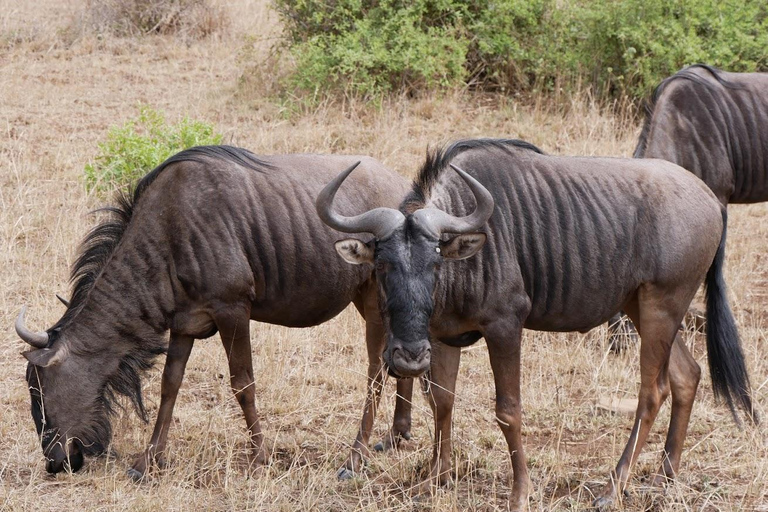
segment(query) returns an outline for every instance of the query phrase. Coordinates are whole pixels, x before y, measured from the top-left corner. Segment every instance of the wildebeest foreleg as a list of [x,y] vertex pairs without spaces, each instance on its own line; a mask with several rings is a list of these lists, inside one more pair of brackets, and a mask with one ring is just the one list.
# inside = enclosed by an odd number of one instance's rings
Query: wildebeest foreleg
[[226,315],[215,318],[228,359],[230,375],[231,386],[236,398],[242,409],[250,436],[251,446],[251,462],[264,465],[269,459],[263,444],[263,436],[260,425],[259,418],[255,405],[255,392],[249,328],[249,313],[239,315]]
[[430,473],[428,479],[420,485],[419,493],[430,492],[433,484],[444,485],[448,480],[451,468],[451,426],[452,412],[455,396],[455,387],[461,353],[461,349],[443,344],[439,342],[432,342],[431,365],[428,374],[423,381],[428,401],[432,409],[435,427],[435,437],[433,443],[433,455],[430,466]]
[[669,391],[668,372],[671,348],[685,309],[673,312],[668,311],[668,304],[676,302],[669,297],[663,296],[656,298],[647,297],[651,293],[646,293],[641,298],[639,305],[639,318],[628,310],[627,312],[635,324],[641,337],[640,357],[641,381],[635,420],[629,440],[618,463],[605,488],[594,502],[595,507],[607,506],[615,500],[618,494],[625,489],[632,469],[643,447],[660,408]]
[[383,385],[384,371],[382,360],[382,354],[385,340],[383,327],[378,313],[369,313],[366,309],[366,343],[368,355],[367,391],[360,428],[353,444],[350,456],[337,473],[338,479],[347,479],[352,477],[354,473],[360,469],[363,458],[370,455],[368,446]]
[[161,382],[161,401],[155,426],[149,445],[141,456],[137,458],[132,467],[128,472],[129,476],[135,480],[143,479],[154,463],[162,469],[166,464],[164,454],[169,429],[171,424],[173,411],[178,392],[184,376],[185,368],[195,340],[191,337],[182,335],[172,332]]
[[520,378],[522,323],[517,321],[496,322],[484,332],[495,382],[496,396],[495,410],[497,421],[506,439],[511,457],[513,472],[513,486],[509,502],[509,509],[515,511],[527,509],[527,501],[531,485],[527,470],[526,459],[521,437],[522,417]]
[[672,407],[669,427],[661,467],[654,479],[654,485],[660,486],[673,479],[678,471],[683,447],[699,381],[701,370],[678,333],[672,346],[668,373],[672,397]]

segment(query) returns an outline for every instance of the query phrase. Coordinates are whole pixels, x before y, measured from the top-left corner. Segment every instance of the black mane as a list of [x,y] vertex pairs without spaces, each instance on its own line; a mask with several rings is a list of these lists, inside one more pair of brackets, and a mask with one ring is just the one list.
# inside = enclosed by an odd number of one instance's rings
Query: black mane
[[645,152],[647,144],[647,138],[650,130],[650,126],[655,107],[659,97],[667,86],[673,81],[679,79],[685,79],[713,90],[715,89],[714,83],[691,71],[694,69],[704,69],[715,78],[718,83],[727,88],[734,89],[741,89],[740,85],[727,80],[723,76],[721,70],[708,65],[699,63],[687,67],[661,81],[654,90],[649,100],[644,103],[644,122],[633,157],[636,158],[642,158]]
[[108,213],[108,217],[92,229],[80,244],[79,254],[71,270],[70,281],[73,285],[72,293],[67,310],[61,318],[49,331],[55,331],[68,324],[82,308],[96,279],[114,252],[132,218],[134,209],[144,192],[155,180],[163,170],[175,163],[186,162],[207,163],[212,159],[224,160],[260,172],[270,169],[271,165],[259,159],[250,152],[244,149],[223,145],[218,146],[198,146],[180,152],[170,157],[139,180],[129,193],[117,192],[115,200],[116,204],[98,209],[94,213]]
[[497,148],[509,153],[511,147],[524,149],[544,154],[539,148],[528,142],[517,139],[499,139],[484,138],[480,139],[469,139],[457,141],[446,147],[438,148],[434,150],[427,149],[426,159],[413,182],[411,190],[402,203],[400,210],[407,212],[423,207],[429,197],[431,190],[437,182],[441,174],[455,157],[464,152],[472,149]]
[[[273,167],[245,149],[223,146],[198,146],[180,152],[166,160],[138,181],[130,193],[118,192],[115,204],[95,211],[106,212],[110,215],[90,231],[81,243],[78,256],[72,268],[70,280],[74,285],[68,309],[58,322],[48,330],[51,344],[58,336],[59,331],[73,321],[86,304],[87,298],[101,272],[116,250],[133,216],[134,210],[144,192],[155,180],[163,170],[173,164],[183,162],[208,163],[212,160],[227,161],[262,173]],[[102,391],[99,405],[108,414],[113,412],[113,404],[117,395],[124,395],[130,399],[140,417],[147,421],[141,393],[141,375],[152,366],[154,358],[165,351],[165,346],[149,340],[138,340],[136,347],[123,358],[116,373],[110,377]],[[92,427],[97,449],[103,440],[109,439],[110,425],[105,416],[100,423]]]

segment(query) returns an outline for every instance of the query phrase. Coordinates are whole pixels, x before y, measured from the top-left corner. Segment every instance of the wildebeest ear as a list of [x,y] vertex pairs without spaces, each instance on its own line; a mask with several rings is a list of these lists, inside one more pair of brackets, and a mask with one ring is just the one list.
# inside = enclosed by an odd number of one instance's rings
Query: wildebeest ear
[[444,258],[454,260],[459,260],[468,258],[476,254],[483,246],[487,239],[486,233],[469,233],[458,235],[446,241],[440,241],[440,252]]
[[69,352],[69,351],[60,346],[53,348],[45,348],[32,350],[22,353],[22,354],[28,361],[34,365],[42,367],[47,367],[59,364],[65,360]]
[[374,263],[374,255],[373,242],[369,242],[368,244],[356,239],[346,239],[335,242],[335,249],[342,258],[349,263],[358,265],[366,263]]

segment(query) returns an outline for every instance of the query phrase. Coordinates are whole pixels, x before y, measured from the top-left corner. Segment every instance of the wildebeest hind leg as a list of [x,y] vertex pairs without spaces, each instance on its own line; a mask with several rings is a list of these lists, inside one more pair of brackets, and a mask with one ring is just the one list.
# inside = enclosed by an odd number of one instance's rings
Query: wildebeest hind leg
[[431,363],[429,374],[422,380],[429,403],[432,409],[435,428],[435,437],[433,441],[433,455],[431,460],[429,477],[420,486],[418,492],[423,493],[431,491],[433,484],[444,485],[448,480],[451,468],[451,428],[452,412],[455,396],[455,388],[461,353],[461,348],[451,347],[436,341],[432,343]]
[[495,412],[497,421],[506,439],[511,457],[513,473],[513,486],[509,501],[509,511],[527,510],[527,503],[531,485],[527,470],[526,459],[521,437],[522,421],[522,412],[520,386],[520,369],[522,322],[510,321],[499,322],[484,332],[495,382],[496,394]]
[[154,463],[162,468],[166,465],[164,455],[168,433],[171,424],[173,411],[178,392],[182,382],[186,365],[194,343],[194,338],[177,334],[172,331],[161,383],[161,401],[155,426],[149,445],[141,456],[137,458],[132,467],[128,472],[129,476],[135,480],[143,479]]
[[397,379],[397,393],[392,427],[382,440],[373,447],[377,451],[385,451],[398,446],[401,440],[409,440],[411,437],[412,413],[413,378]]
[[264,464],[269,460],[263,445],[263,436],[257,411],[255,405],[255,392],[249,328],[249,311],[245,311],[240,314],[236,314],[232,311],[217,317],[214,320],[220,332],[222,342],[225,349],[229,365],[231,387],[244,415],[250,436],[251,453],[251,463]]
[[[641,337],[640,355],[641,381],[635,420],[630,437],[621,457],[606,486],[594,502],[595,507],[608,506],[625,489],[632,469],[645,443],[650,429],[654,422],[660,407],[669,392],[668,377],[668,370],[671,348],[684,313],[692,295],[683,297],[674,297],[668,292],[650,287],[646,289],[641,289],[638,301],[638,316],[629,307],[626,311],[635,324]],[[685,303],[685,307],[672,307],[680,303]]]
[[700,378],[701,370],[678,333],[672,346],[668,374],[672,397],[672,406],[670,422],[661,466],[653,481],[654,485],[658,486],[674,479],[679,467],[683,447],[698,385]]

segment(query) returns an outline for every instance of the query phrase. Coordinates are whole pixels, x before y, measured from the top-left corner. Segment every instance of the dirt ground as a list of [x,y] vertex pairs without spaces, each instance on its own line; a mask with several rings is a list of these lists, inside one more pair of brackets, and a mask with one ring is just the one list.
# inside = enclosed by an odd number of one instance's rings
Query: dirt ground
[[[177,405],[169,442],[170,467],[140,486],[126,478],[126,470],[151,437],[152,423],[144,424],[129,409],[116,415],[112,456],[88,461],[79,473],[47,476],[30,413],[21,343],[12,326],[21,305],[31,305],[27,324],[39,329],[52,325],[63,311],[53,293],[68,294],[68,272],[80,241],[96,218],[87,214],[103,202],[85,193],[82,168],[94,157],[109,128],[137,115],[139,104],[153,105],[174,121],[185,115],[215,124],[227,142],[260,153],[308,152],[369,154],[408,177],[416,171],[427,147],[462,137],[509,136],[529,140],[550,153],[630,156],[640,127],[625,118],[594,106],[586,96],[573,99],[568,109],[558,111],[542,103],[523,105],[514,98],[459,92],[438,97],[387,100],[380,107],[351,100],[322,103],[314,109],[294,107],[274,97],[274,71],[265,66],[243,78],[250,61],[263,61],[280,28],[264,0],[241,0],[224,6],[231,21],[225,30],[203,41],[171,36],[124,38],[70,31],[85,6],[85,0],[22,2],[0,0],[0,345],[0,508],[4,510],[420,510],[504,510],[510,491],[509,456],[493,415],[493,382],[483,342],[464,351],[454,417],[454,482],[431,498],[414,500],[412,490],[431,454],[431,415],[424,399],[415,397],[413,435],[396,453],[375,454],[361,476],[341,483],[334,477],[356,432],[364,397],[366,361],[362,323],[354,309],[317,328],[298,330],[254,324],[252,337],[258,402],[273,463],[252,473],[245,467],[245,424],[229,388],[226,361],[217,337],[195,345]],[[600,398],[635,398],[639,381],[637,348],[615,357],[607,352],[606,331],[602,327],[584,335],[525,332],[523,360],[524,438],[534,487],[530,510],[585,510],[617,461],[630,430],[632,419],[597,408]],[[737,428],[725,406],[715,403],[706,369],[705,343],[702,336],[688,333],[686,339],[704,370],[678,480],[665,494],[644,490],[644,479],[659,461],[670,408],[664,406],[636,471],[621,510],[768,511],[768,449],[762,427]],[[768,204],[731,207],[727,256],[727,277],[758,407],[766,416],[768,386]],[[376,437],[384,435],[392,416],[394,383],[388,382],[376,424]],[[158,403],[162,356],[144,384],[152,422]]]

